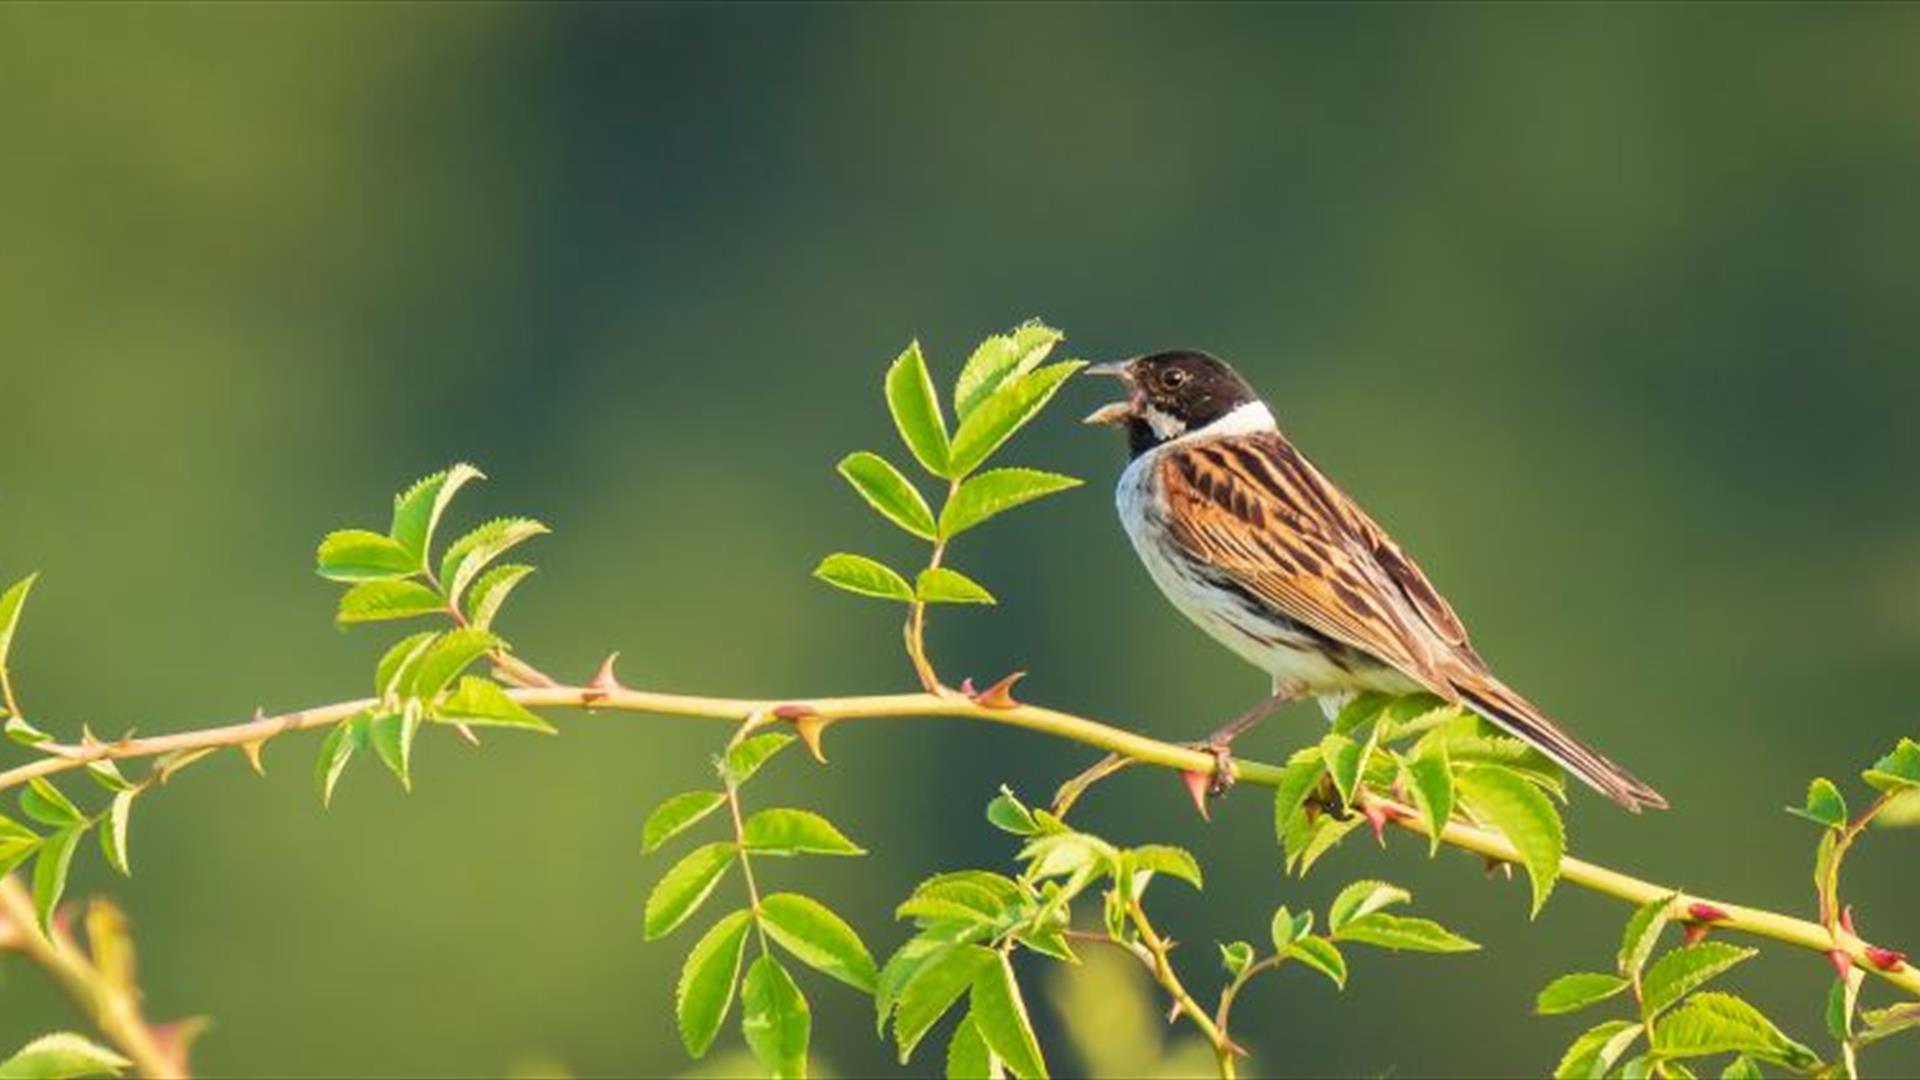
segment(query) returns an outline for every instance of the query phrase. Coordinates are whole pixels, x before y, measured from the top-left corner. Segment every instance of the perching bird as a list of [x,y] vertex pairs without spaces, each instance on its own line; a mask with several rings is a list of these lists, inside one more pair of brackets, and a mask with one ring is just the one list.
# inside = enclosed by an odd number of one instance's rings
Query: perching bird
[[1331,699],[1366,690],[1398,694],[1426,691],[1473,711],[1542,752],[1573,775],[1629,810],[1668,805],[1657,792],[1562,729],[1528,701],[1496,679],[1471,645],[1459,617],[1406,554],[1357,504],[1330,482],[1281,434],[1267,405],[1226,363],[1204,353],[1182,349],[1085,369],[1124,380],[1129,398],[1094,411],[1085,422],[1126,426],[1132,459],[1120,478],[1116,498],[1122,524],[1149,573],[1174,606],[1229,649],[1273,676],[1274,698],[1214,735],[1208,744],[1221,764],[1215,780],[1225,779],[1228,748],[1232,738],[1280,701],[1307,694]]

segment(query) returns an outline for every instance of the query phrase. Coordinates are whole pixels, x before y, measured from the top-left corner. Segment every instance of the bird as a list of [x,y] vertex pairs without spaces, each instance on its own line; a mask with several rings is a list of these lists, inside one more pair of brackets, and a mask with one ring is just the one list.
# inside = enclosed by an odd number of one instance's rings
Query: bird
[[1630,811],[1668,806],[1658,792],[1577,738],[1492,674],[1451,605],[1392,537],[1306,458],[1281,432],[1267,403],[1227,363],[1203,351],[1180,349],[1087,367],[1086,373],[1121,379],[1127,397],[1093,411],[1084,422],[1125,428],[1130,458],[1117,483],[1116,504],[1123,527],[1150,576],[1174,607],[1229,650],[1272,676],[1273,694],[1202,744],[1215,755],[1214,794],[1231,782],[1230,742],[1282,702],[1316,696],[1330,714],[1355,693],[1372,691],[1396,695],[1425,692],[1469,710],[1536,749],[1587,785]]

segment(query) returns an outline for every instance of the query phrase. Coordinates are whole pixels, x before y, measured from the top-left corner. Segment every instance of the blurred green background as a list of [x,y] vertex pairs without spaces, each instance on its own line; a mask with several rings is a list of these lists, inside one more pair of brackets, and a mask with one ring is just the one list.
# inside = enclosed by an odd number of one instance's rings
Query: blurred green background
[[[1576,852],[1682,886],[1805,912],[1812,830],[1779,812],[1816,772],[1846,778],[1900,735],[1920,735],[1911,686],[1920,649],[1920,307],[1920,101],[1912,88],[1920,9],[1909,6],[40,6],[0,6],[0,577],[43,570],[15,659],[28,704],[50,727],[157,732],[360,694],[386,634],[336,631],[309,552],[327,528],[384,522],[390,491],[446,462],[470,458],[494,476],[460,513],[531,512],[555,526],[505,628],[537,662],[582,677],[614,647],[634,685],[750,695],[905,688],[895,612],[810,582],[814,559],[843,546],[904,560],[912,543],[876,522],[831,472],[847,449],[899,451],[877,396],[882,366],[916,334],[947,379],[975,339],[1037,314],[1068,330],[1068,354],[1105,359],[1178,344],[1218,351],[1263,387],[1291,434],[1396,532],[1458,604],[1501,672],[1668,793],[1677,809],[1638,819],[1577,796],[1570,825]],[[309,787],[310,737],[271,745],[265,781],[233,755],[146,801],[134,825],[132,882],[84,857],[75,889],[109,889],[135,916],[154,1014],[214,1017],[196,1058],[210,1074],[475,1074],[552,1061],[585,1075],[686,1069],[668,1013],[686,936],[643,946],[639,905],[662,861],[639,855],[639,821],[658,797],[698,782],[723,730],[697,721],[566,716],[564,737],[423,742],[413,795],[359,766],[324,814]],[[1605,965],[1625,908],[1567,888],[1528,926],[1523,887],[1486,880],[1473,859],[1351,843],[1302,883],[1281,877],[1266,799],[1241,791],[1203,828],[1171,779],[1118,777],[1085,803],[1085,822],[1122,840],[1191,842],[1210,871],[1206,896],[1165,905],[1200,980],[1216,938],[1261,936],[1274,904],[1316,902],[1363,874],[1409,883],[1423,909],[1490,945],[1471,957],[1360,957],[1345,995],[1300,972],[1256,989],[1237,1013],[1267,1072],[1539,1074],[1583,1024],[1529,1017],[1532,993],[1557,971]],[[952,675],[1032,668],[1026,694],[1169,736],[1197,736],[1262,693],[1262,679],[1170,614],[1127,549],[1108,500],[1120,446],[1071,422],[1104,391],[1074,383],[1007,458],[1089,477],[1088,486],[969,536],[959,556],[1004,602],[938,618],[932,640]],[[878,857],[779,871],[849,913],[878,952],[903,938],[888,910],[924,873],[1008,856],[978,811],[1001,781],[1039,798],[1089,758],[1080,748],[952,722],[836,730],[828,771],[784,761],[767,791],[824,808]],[[1867,934],[1917,946],[1915,835],[1872,835],[1850,884]],[[1828,972],[1818,956],[1774,949],[1737,981],[1800,1038],[1817,1041]],[[811,978],[821,1056],[841,1075],[893,1070],[862,999]],[[37,974],[12,964],[0,995],[0,1046],[75,1021]],[[1305,708],[1242,744],[1267,758],[1311,737]],[[1912,1039],[1869,1055],[1878,1072],[1920,1071]]]

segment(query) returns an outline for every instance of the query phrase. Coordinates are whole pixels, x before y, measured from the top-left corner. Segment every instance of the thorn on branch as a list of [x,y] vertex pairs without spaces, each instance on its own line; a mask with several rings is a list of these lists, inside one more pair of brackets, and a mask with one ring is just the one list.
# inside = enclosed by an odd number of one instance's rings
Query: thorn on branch
[[1693,945],[1703,940],[1708,936],[1712,929],[1710,924],[1702,922],[1688,922],[1683,925],[1683,945]]
[[1712,923],[1722,921],[1729,917],[1725,910],[1715,905],[1704,902],[1694,902],[1688,905],[1687,912],[1690,919],[1703,923]]
[[1905,966],[1906,953],[1875,946],[1867,946],[1864,951],[1868,960],[1877,970],[1889,972],[1897,971]]
[[1839,977],[1843,980],[1847,978],[1852,966],[1851,960],[1847,953],[1843,950],[1836,948],[1826,952],[1827,958]]
[[1850,934],[1857,935],[1853,919],[1853,906],[1849,904],[1843,907],[1840,917],[1840,925]]
[[1189,770],[1181,772],[1181,779],[1193,802],[1196,810],[1203,819],[1210,822],[1209,798],[1213,785],[1213,776],[1206,772]]
[[613,694],[627,689],[619,682],[614,670],[620,653],[616,651],[611,653],[602,661],[593,677],[588,681],[586,691],[582,695],[582,703],[589,707],[605,700]]
[[776,706],[771,712],[774,717],[789,722],[797,735],[818,763],[828,764],[821,745],[822,735],[832,721],[820,715],[808,705],[793,703]]
[[961,688],[962,693],[976,704],[984,708],[1000,710],[1012,709],[1021,705],[1010,693],[1013,686],[1028,674],[1023,670],[1015,670],[983,690],[976,690],[970,677],[963,680]]
[[1497,875],[1502,876],[1507,880],[1513,880],[1513,863],[1493,856],[1484,856],[1484,867],[1486,876],[1490,879]]

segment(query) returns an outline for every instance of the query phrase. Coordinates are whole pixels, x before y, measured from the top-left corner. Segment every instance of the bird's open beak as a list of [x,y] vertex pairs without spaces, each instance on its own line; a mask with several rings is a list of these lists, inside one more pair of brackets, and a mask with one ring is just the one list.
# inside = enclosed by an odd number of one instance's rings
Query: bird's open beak
[[[1091,425],[1116,425],[1125,423],[1139,414],[1135,395],[1130,393],[1128,400],[1110,403],[1099,408],[1084,418],[1083,423]],[[1131,362],[1123,361],[1093,365],[1083,369],[1083,374],[1107,376],[1119,378],[1132,389],[1133,383]]]

